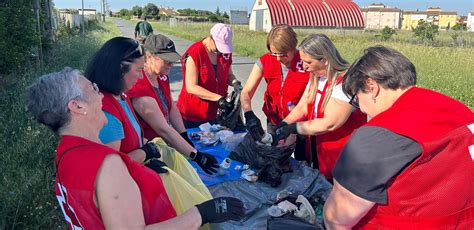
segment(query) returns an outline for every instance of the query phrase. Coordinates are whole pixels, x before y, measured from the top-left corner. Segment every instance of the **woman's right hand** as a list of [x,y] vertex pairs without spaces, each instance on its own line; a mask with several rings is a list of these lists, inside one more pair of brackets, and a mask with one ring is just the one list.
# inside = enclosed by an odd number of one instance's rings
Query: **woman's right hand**
[[245,208],[243,203],[239,199],[231,197],[218,197],[220,198],[215,198],[202,203],[197,205],[196,206],[200,214],[202,219],[201,226],[208,223],[219,223],[231,220],[237,221],[242,219],[245,215]]

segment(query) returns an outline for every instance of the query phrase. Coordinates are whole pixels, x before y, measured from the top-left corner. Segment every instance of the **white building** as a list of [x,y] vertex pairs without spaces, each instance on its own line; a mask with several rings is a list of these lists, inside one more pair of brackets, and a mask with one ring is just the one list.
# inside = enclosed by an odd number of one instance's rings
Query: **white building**
[[[84,15],[95,15],[97,13],[96,10],[97,9],[88,9],[84,8]],[[78,9],[78,14],[81,15],[82,15],[82,9]]]
[[470,12],[468,15],[467,24],[468,30],[472,32],[474,32],[474,12]]
[[387,26],[394,29],[400,29],[402,20],[402,13],[400,9],[396,8],[388,8],[382,4],[373,4],[365,8],[361,8],[362,13],[364,17],[365,27],[367,29],[382,29]]

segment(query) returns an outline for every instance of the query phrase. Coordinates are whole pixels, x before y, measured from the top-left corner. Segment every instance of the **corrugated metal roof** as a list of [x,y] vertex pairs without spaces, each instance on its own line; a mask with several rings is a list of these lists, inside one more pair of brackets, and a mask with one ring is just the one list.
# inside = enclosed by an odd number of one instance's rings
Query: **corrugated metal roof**
[[350,0],[267,0],[273,25],[282,24],[287,24],[291,26],[300,27],[314,26],[321,27],[364,27],[364,23],[362,13],[357,5]]

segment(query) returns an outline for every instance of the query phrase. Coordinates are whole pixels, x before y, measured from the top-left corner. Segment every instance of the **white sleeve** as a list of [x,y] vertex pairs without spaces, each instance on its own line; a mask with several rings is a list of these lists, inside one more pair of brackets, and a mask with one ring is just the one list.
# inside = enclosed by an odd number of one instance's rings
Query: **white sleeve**
[[350,99],[349,97],[345,95],[342,89],[342,84],[337,84],[333,89],[331,96],[333,98],[338,99],[345,102],[349,103]]

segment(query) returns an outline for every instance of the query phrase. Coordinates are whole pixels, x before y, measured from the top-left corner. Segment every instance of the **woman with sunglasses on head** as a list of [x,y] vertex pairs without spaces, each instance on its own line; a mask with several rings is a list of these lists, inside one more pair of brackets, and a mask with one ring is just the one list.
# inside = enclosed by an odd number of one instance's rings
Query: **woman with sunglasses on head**
[[214,156],[203,152],[197,151],[189,138],[185,129],[181,115],[172,99],[168,77],[174,62],[180,59],[180,55],[176,51],[174,42],[165,36],[161,35],[149,35],[144,43],[145,59],[144,69],[141,72],[142,77],[132,89],[126,93],[131,99],[133,107],[139,116],[140,123],[143,128],[145,138],[151,140],[157,137],[163,138],[169,145],[190,158],[196,162],[206,173],[211,174],[217,172],[217,161]]
[[227,95],[228,86],[231,85],[237,90],[241,90],[241,84],[236,78],[231,69],[232,59],[232,30],[227,24],[217,23],[212,28],[209,36],[192,44],[183,55],[181,62],[183,74],[183,86],[177,102],[177,106],[183,118],[184,124],[186,128],[194,128],[199,126],[200,124],[208,122],[215,123],[218,106],[222,108],[228,108],[230,105],[225,99]]
[[307,135],[305,157],[308,162],[318,169],[330,180],[332,179],[332,170],[337,159],[345,143],[355,129],[366,123],[367,117],[349,103],[350,99],[342,92],[342,87],[341,83],[345,72],[349,68],[349,63],[341,57],[335,46],[327,36],[322,34],[313,34],[305,38],[302,42],[299,47],[300,56],[304,63],[304,67],[311,75],[308,85],[301,99],[294,109],[283,120],[277,127],[273,141],[275,143],[291,134]]
[[354,62],[347,72],[342,84],[343,92],[353,98],[354,103],[358,102],[362,111],[372,118],[367,124],[354,132],[344,148],[334,169],[334,186],[324,206],[324,218],[327,229],[474,229],[474,186],[472,178],[474,177],[474,113],[465,105],[443,94],[416,86],[417,77],[416,68],[408,58],[396,50],[381,46],[374,46],[366,49],[358,60]]
[[98,134],[107,121],[102,109],[102,100],[104,96],[99,90],[97,85],[82,76],[80,72],[66,67],[63,71],[44,75],[28,88],[27,97],[27,105],[29,113],[39,122],[50,128],[61,137],[56,153],[56,172],[55,193],[66,220],[71,229],[198,229],[202,224],[240,219],[244,214],[243,204],[235,198],[217,198],[191,207],[181,214],[177,214],[157,173],[131,159],[128,155],[102,144]]
[[[261,56],[255,64],[246,82],[241,94],[241,103],[246,121],[246,128],[254,140],[261,140],[264,133],[261,123],[259,119],[252,110],[252,105],[251,101],[256,90],[262,79],[266,80],[267,86],[264,95],[264,104],[262,109],[266,116],[267,130],[270,134],[274,132],[274,128],[290,113],[288,103],[297,104],[303,94],[304,90],[309,78],[309,74],[304,70],[302,61],[297,49],[297,36],[293,29],[287,25],[276,25],[269,33],[267,37],[266,46],[269,52]],[[298,138],[295,156],[296,160],[302,160],[303,155],[299,154],[304,152],[298,149],[304,149],[304,140]]]

